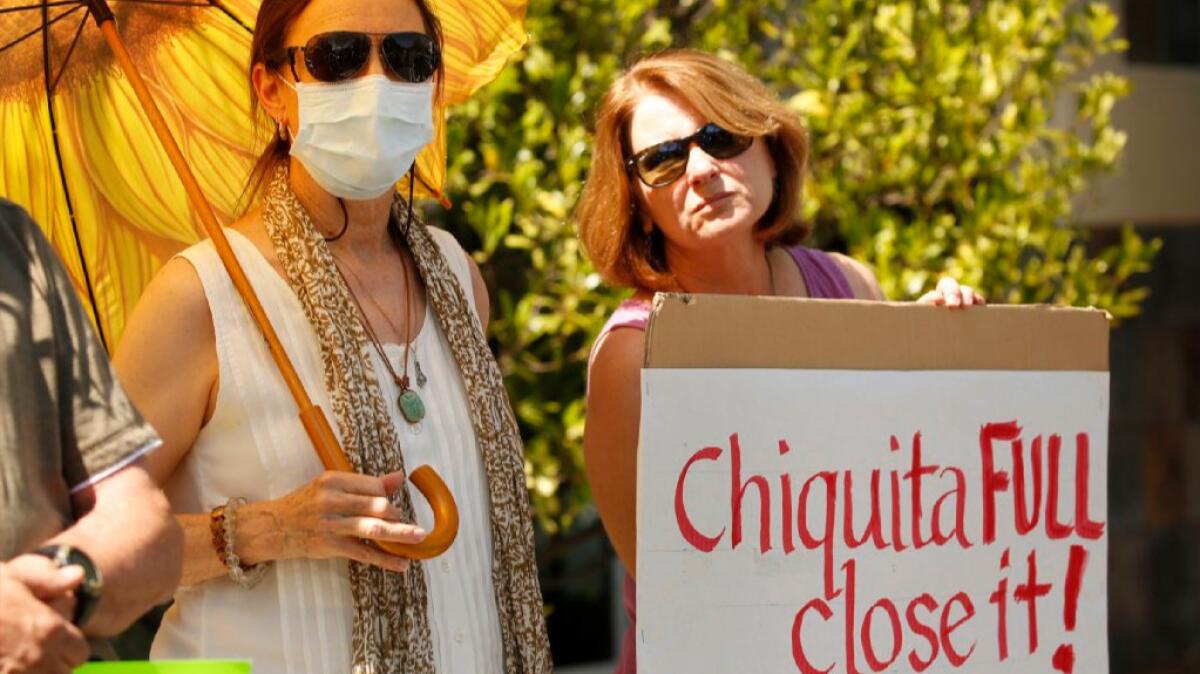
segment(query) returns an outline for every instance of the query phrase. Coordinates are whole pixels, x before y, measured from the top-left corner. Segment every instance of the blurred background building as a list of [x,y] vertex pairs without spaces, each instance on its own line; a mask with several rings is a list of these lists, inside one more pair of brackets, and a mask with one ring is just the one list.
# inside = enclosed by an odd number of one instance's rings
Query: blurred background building
[[1200,295],[1200,100],[1200,0],[1126,0],[1119,9],[1130,50],[1103,65],[1131,79],[1134,92],[1114,110],[1115,123],[1130,135],[1118,174],[1100,181],[1078,209],[1082,222],[1096,228],[1101,237],[1126,221],[1163,240],[1163,248],[1145,282],[1152,291],[1140,315],[1113,330],[1109,508],[1110,536],[1109,587],[1110,650],[1113,673],[1179,674],[1200,672]]

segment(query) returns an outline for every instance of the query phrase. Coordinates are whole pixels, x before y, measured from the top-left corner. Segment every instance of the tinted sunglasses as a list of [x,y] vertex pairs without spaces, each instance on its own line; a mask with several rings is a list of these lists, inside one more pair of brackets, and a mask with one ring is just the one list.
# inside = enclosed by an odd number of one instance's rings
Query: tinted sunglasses
[[380,58],[390,78],[418,84],[427,81],[437,72],[441,57],[437,42],[431,37],[422,33],[406,32],[379,34],[344,31],[316,34],[302,46],[287,47],[287,53],[293,76],[299,81],[296,71],[296,51],[303,53],[305,66],[315,79],[322,82],[336,82],[353,78],[366,69],[374,46],[377,42]]
[[732,158],[747,150],[753,142],[753,137],[738,135],[710,122],[691,135],[683,138],[662,142],[645,148],[626,161],[626,170],[635,173],[644,184],[652,188],[662,187],[676,180],[685,172],[692,144],[698,145],[706,154],[718,159]]

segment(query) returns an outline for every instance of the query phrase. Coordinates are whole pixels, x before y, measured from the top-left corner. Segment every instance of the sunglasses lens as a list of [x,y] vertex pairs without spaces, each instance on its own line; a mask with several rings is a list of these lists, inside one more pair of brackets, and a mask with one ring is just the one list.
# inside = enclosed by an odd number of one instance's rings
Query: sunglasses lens
[[397,77],[404,81],[416,83],[428,81],[435,73],[440,63],[440,55],[436,42],[429,36],[419,33],[394,33],[386,36],[382,43],[382,53],[389,70]]
[[637,161],[637,171],[642,180],[652,186],[660,186],[672,182],[682,174],[686,166],[687,154],[687,145],[678,141],[668,141],[654,146],[639,154]]
[[319,81],[332,82],[344,80],[354,76],[367,64],[371,50],[371,38],[365,34],[348,32],[332,32],[318,35],[309,40],[304,49],[305,63],[310,73]]
[[709,123],[699,131],[697,141],[702,150],[714,158],[723,159],[734,157],[749,148],[753,141],[752,137],[734,134],[713,123]]

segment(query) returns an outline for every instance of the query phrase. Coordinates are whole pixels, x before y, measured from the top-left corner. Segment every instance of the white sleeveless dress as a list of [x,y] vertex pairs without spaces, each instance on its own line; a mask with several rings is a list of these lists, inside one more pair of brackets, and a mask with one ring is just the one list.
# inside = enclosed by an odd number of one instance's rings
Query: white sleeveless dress
[[[219,366],[219,391],[214,414],[164,489],[178,513],[204,513],[236,496],[252,501],[276,499],[313,480],[323,469],[297,416],[297,409],[270,357],[264,341],[229,280],[209,240],[180,253],[198,272],[212,313]],[[413,344],[427,383],[418,390],[427,406],[427,417],[417,425],[407,424],[395,405],[388,405],[409,470],[428,463],[445,479],[460,508],[460,530],[455,543],[444,555],[424,563],[436,671],[457,674],[502,672],[502,646],[492,578],[492,546],[487,489],[460,374],[432,310],[427,309],[423,326]],[[353,600],[345,559],[275,561],[259,585],[246,591],[225,576],[180,589],[152,645],[152,659],[208,658],[251,659],[254,674],[350,674]],[[231,243],[309,394],[337,429],[324,379],[319,343],[293,291],[250,241],[240,233],[226,229]],[[446,231],[429,229],[474,308],[471,278],[466,254]],[[398,390],[373,348],[369,353],[386,402],[397,399]],[[433,515],[424,499],[411,489],[418,524],[431,528]],[[403,371],[403,346],[388,343],[384,348],[397,372]]]

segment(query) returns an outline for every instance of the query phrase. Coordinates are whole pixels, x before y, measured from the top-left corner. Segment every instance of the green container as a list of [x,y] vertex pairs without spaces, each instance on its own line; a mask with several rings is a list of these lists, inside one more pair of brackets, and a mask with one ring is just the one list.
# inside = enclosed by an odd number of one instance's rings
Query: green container
[[186,661],[155,661],[101,662],[89,663],[73,671],[76,674],[251,674],[251,663],[246,661],[188,660]]

